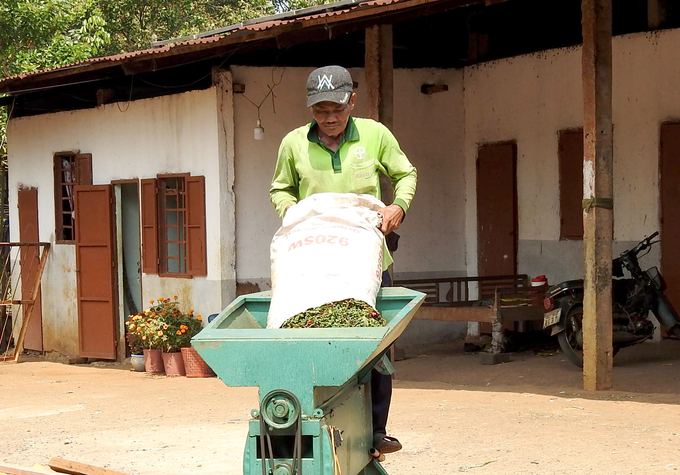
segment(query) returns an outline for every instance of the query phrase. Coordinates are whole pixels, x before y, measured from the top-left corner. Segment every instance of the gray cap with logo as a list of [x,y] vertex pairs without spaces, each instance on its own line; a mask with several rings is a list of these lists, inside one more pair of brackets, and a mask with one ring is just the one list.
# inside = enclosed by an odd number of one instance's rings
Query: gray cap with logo
[[347,104],[353,92],[353,82],[350,74],[348,70],[340,66],[331,65],[319,68],[313,71],[309,76],[307,82],[307,108],[320,102],[327,101],[343,104]]

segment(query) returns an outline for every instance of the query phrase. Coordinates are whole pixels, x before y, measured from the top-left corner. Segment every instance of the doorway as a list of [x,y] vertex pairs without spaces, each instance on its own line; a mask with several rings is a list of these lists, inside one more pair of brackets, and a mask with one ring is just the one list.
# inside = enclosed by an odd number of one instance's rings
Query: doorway
[[516,178],[517,145],[513,142],[507,143],[485,144],[478,147],[477,174],[477,228],[478,250],[478,276],[504,275],[516,274],[517,265],[518,230],[518,214]]
[[[22,188],[18,192],[19,236],[21,242],[39,242],[38,219],[38,190],[34,188]],[[22,298],[29,298],[38,272],[40,257],[40,249],[37,245],[36,246],[22,247],[20,253]],[[43,351],[43,337],[41,291],[39,290],[33,306],[27,328],[23,349],[39,351]]]
[[74,187],[76,234],[76,273],[78,301],[79,351],[81,357],[108,359],[117,359],[116,349],[118,345],[116,312],[117,304],[116,282],[114,278],[115,251],[113,245],[113,194],[110,185],[85,185]]
[[665,294],[675,309],[680,309],[680,249],[677,244],[680,240],[680,123],[669,123],[661,125],[660,138],[660,193],[661,253],[661,270],[667,285],[667,290]]
[[[143,310],[142,297],[142,284],[141,263],[139,182],[135,180],[133,181],[117,182],[115,186],[116,202],[116,221],[117,237],[119,300],[120,326],[121,330],[120,341],[125,342],[125,321],[127,316],[135,314]],[[119,350],[119,358],[125,358],[128,345],[123,345]]]

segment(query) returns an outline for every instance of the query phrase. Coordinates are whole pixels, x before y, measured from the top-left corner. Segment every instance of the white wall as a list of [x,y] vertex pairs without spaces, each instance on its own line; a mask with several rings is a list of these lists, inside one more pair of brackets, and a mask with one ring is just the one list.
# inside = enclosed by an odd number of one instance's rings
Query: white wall
[[[10,182],[10,203],[16,203],[18,187],[38,187],[40,240],[55,243],[53,156],[55,152],[76,150],[92,154],[93,184],[107,184],[116,179],[149,178],[161,173],[188,173],[206,176],[208,277],[189,279],[173,279],[144,274],[142,285],[144,302],[163,296],[178,295],[181,302],[204,314],[216,312],[225,307],[221,295],[219,196],[221,184],[217,172],[217,121],[215,88],[206,90],[105,106],[99,108],[13,119],[8,128]],[[44,349],[72,355],[78,353],[75,264],[75,246],[68,244],[53,245],[43,280]],[[12,240],[18,241],[18,219],[16,206],[10,206]]]
[[[401,274],[463,273],[465,266],[464,231],[464,210],[465,194],[463,146],[464,111],[462,101],[462,72],[451,70],[395,70],[395,107],[394,132],[404,151],[419,171],[418,190],[406,220],[398,232],[402,237],[396,257],[395,270]],[[270,202],[268,193],[280,142],[289,131],[312,120],[306,105],[306,78],[313,68],[274,69],[270,68],[232,67],[235,82],[246,84],[245,96],[258,105],[269,91],[267,87],[279,82],[275,89],[274,110],[270,97],[259,109],[266,140],[255,142],[253,135],[258,109],[240,94],[235,95],[236,143],[237,272],[238,280],[259,283],[264,289],[270,273],[269,244],[280,222]],[[360,117],[366,114],[366,86],[361,68],[350,71],[358,84],[358,100],[354,115]],[[427,96],[420,92],[421,84],[448,84],[449,92]]]
[[[396,271],[399,276],[476,275],[476,206],[475,163],[479,143],[513,140],[518,141],[519,271],[531,274],[547,273],[551,283],[580,275],[582,267],[581,242],[559,241],[559,194],[557,148],[558,130],[582,126],[581,57],[578,46],[490,62],[459,70],[395,70],[395,134],[420,173],[415,200],[399,233],[403,236],[396,257]],[[94,183],[108,183],[116,179],[154,177],[158,173],[186,172],[206,176],[208,227],[208,278],[166,279],[143,275],[144,300],[175,294],[202,313],[209,314],[224,307],[224,253],[219,253],[224,214],[219,212],[220,201],[228,191],[218,170],[220,157],[216,89],[212,89],[86,110],[14,119],[9,126],[10,200],[15,203],[18,186],[38,186],[41,240],[54,242],[54,218],[52,156],[57,151],[76,150],[93,154]],[[616,252],[659,227],[658,154],[659,123],[680,117],[680,30],[663,31],[614,38],[614,84],[615,224]],[[269,243],[280,222],[267,196],[279,144],[285,133],[311,120],[305,104],[305,81],[311,68],[274,69],[234,66],[233,81],[247,85],[245,95],[234,95],[235,138],[236,272],[239,281],[260,283],[264,290],[269,279]],[[77,352],[77,341],[62,335],[77,335],[75,299],[74,246],[56,244],[45,272],[50,288],[43,291],[46,348],[72,354]],[[245,97],[259,104],[276,82],[274,103],[270,97],[259,108],[266,139],[259,142],[252,137],[258,110]],[[365,116],[365,83],[362,69],[351,70],[359,86],[356,116]],[[426,97],[420,91],[421,84],[447,84],[450,91]],[[18,239],[17,207],[11,207],[12,239]],[[647,259],[650,265],[658,262],[658,252]]]
[[[518,161],[519,245],[518,270],[533,275],[545,273],[552,282],[578,277],[582,272],[582,247],[579,241],[559,241],[559,221],[558,130],[566,128],[582,127],[581,47],[571,47],[490,62],[465,68],[465,141],[467,193],[466,219],[468,256],[476,256],[476,215],[475,168],[477,147],[480,143],[511,140],[517,140]],[[614,229],[617,252],[659,228],[659,192],[658,188],[659,126],[664,121],[680,117],[680,30],[666,30],[658,32],[637,34],[614,38],[613,52],[614,174]],[[471,258],[467,267],[469,274],[476,274],[476,259]],[[646,260],[647,266],[658,263],[658,251]]]

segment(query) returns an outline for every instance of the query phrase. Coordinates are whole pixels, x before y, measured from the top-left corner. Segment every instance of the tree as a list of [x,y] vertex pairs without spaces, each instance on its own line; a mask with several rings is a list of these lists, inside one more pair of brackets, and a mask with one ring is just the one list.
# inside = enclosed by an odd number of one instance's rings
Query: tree
[[[208,31],[233,24],[252,18],[329,2],[329,0],[0,0],[0,78],[76,62],[102,55],[110,55],[150,48],[153,40],[170,39]],[[6,159],[6,124],[8,111],[0,107],[0,160],[3,164]]]
[[153,41],[185,36],[215,29],[239,22],[249,18],[267,15],[275,12],[269,0],[205,0],[201,1],[183,0],[121,0],[115,1],[99,0],[98,4],[107,22],[112,41],[107,48],[109,55],[149,48]]
[[97,55],[103,46],[110,42],[110,36],[106,30],[106,21],[97,6],[92,0],[0,0],[0,76],[4,77],[86,59]]

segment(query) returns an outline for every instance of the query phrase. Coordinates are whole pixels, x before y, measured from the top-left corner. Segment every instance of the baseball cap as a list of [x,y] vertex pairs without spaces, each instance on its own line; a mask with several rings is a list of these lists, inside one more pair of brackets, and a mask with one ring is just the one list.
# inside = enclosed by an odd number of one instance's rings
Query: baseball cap
[[329,101],[341,104],[347,104],[353,92],[353,82],[349,71],[341,66],[333,65],[319,68],[313,71],[309,76],[307,82],[307,108],[320,102]]

